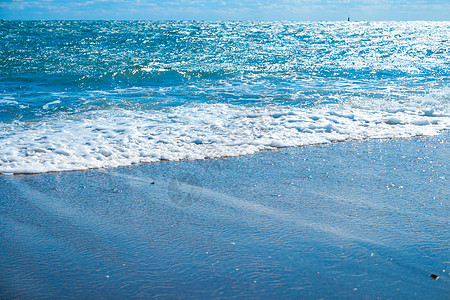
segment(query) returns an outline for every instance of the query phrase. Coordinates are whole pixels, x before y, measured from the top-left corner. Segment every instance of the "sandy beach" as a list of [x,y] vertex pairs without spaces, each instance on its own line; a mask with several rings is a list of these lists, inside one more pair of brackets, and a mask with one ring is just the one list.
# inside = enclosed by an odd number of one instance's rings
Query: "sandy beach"
[[0,176],[0,295],[2,299],[65,298],[278,298],[283,297],[377,299],[446,299],[450,298],[449,203],[449,132],[444,132],[437,137],[350,142],[286,149],[227,159],[151,163],[119,168],[22,176]]

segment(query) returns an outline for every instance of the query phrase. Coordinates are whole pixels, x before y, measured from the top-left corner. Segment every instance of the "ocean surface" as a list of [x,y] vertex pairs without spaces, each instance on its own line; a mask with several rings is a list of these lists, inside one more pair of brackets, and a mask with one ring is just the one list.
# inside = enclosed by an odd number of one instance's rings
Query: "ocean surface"
[[199,22],[189,21],[135,22],[91,21],[48,21],[42,22],[0,21],[0,173],[6,174],[51,172],[122,166],[145,162],[206,159],[251,154],[265,150],[355,140],[435,135],[450,128],[450,22]]

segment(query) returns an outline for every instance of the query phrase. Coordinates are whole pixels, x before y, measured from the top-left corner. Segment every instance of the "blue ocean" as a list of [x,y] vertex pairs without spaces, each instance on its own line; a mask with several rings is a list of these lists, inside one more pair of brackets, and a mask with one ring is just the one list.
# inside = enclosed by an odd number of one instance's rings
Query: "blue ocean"
[[450,151],[450,22],[205,22],[183,21],[0,21],[0,299],[423,299],[450,299],[450,200],[449,163]]
[[9,174],[80,170],[125,166],[145,162],[195,160],[247,155],[266,150],[358,140],[432,136],[450,128],[450,22],[208,22],[186,21],[0,21],[0,173]]

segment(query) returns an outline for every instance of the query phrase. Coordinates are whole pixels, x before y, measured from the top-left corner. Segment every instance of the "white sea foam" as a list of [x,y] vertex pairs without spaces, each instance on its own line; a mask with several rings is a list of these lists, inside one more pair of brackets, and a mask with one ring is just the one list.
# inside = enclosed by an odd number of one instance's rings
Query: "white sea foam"
[[41,107],[45,110],[46,110],[50,109],[50,105],[51,107],[52,105],[61,103],[61,101],[60,100],[57,100],[53,101],[42,106],[44,107]]
[[244,155],[284,147],[292,147],[353,140],[408,137],[422,135],[437,135],[440,131],[450,129],[450,118],[446,109],[434,109],[429,106],[425,109],[412,106],[401,109],[387,106],[383,109],[374,110],[350,104],[342,105],[327,105],[319,107],[305,108],[285,106],[246,107],[226,104],[197,104],[152,111],[103,110],[34,123],[16,122],[12,124],[0,124],[0,173],[35,173],[57,171],[82,170],[93,168],[124,166],[144,162],[155,162],[163,160],[191,160]]
[[7,96],[6,96],[0,99],[0,105],[16,105],[20,104],[15,100],[15,98]]

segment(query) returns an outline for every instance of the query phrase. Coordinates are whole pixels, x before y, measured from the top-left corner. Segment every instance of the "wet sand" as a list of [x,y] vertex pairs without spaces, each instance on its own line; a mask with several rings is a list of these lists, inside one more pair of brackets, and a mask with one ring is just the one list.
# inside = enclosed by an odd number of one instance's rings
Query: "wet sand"
[[311,298],[385,298],[446,299],[450,298],[449,204],[449,132],[434,137],[340,143],[288,149],[235,158],[197,161],[165,162],[120,168],[26,176],[0,176],[0,298],[150,298],[306,297]]

